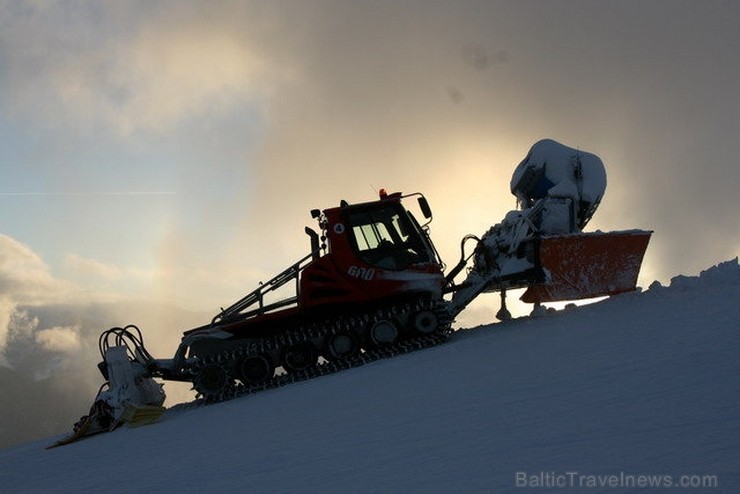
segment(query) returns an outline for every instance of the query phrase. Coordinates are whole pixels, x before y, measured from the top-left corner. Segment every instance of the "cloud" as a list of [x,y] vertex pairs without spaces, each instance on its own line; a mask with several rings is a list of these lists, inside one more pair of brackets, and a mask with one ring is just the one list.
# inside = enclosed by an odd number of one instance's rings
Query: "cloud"
[[[152,274],[142,270],[126,270],[113,265],[71,254],[66,257],[67,273],[80,282],[55,277],[44,260],[29,247],[6,235],[0,235],[0,357],[5,365],[20,365],[27,355],[54,352],[68,353],[79,348],[83,339],[89,343],[88,348],[95,348],[97,336],[106,327],[129,324],[130,318],[138,319],[137,312],[142,312],[144,321],[157,325],[172,318],[166,314],[174,309],[152,296],[154,288],[150,287]],[[160,307],[155,310],[144,308],[148,304]],[[165,329],[181,330],[183,325]]]
[[[158,253],[159,273],[171,274],[162,291],[180,295],[174,288],[209,283],[208,293],[218,292],[218,272],[240,265],[247,286],[306,252],[301,233],[309,208],[373,198],[373,188],[426,192],[435,210],[434,236],[446,260],[456,257],[459,238],[466,233],[481,233],[514,206],[506,184],[513,168],[537,139],[551,137],[602,156],[609,175],[608,193],[593,221],[594,229],[654,228],[657,232],[645,263],[663,279],[734,255],[736,239],[708,244],[702,240],[731,237],[739,230],[737,216],[716,212],[740,207],[732,187],[740,178],[731,136],[736,134],[740,105],[730,97],[740,79],[734,59],[740,40],[730,21],[739,8],[732,3],[711,9],[689,8],[697,29],[687,29],[683,15],[666,15],[660,4],[607,6],[590,3],[520,4],[467,2],[303,2],[298,4],[243,2],[116,2],[24,5],[6,1],[0,33],[3,97],[16,116],[46,123],[105,124],[113,134],[138,138],[149,132],[174,135],[173,144],[198,157],[177,165],[190,194],[177,194],[178,216],[162,232]],[[243,145],[253,127],[236,127],[224,116],[243,111],[259,113],[259,139]],[[97,268],[70,259],[68,267],[91,273]],[[110,280],[116,274],[99,264],[97,277]]]
[[27,246],[10,237],[0,234],[0,363],[8,364],[3,354],[9,334],[12,320],[19,305],[36,305],[55,302],[61,297],[67,297],[71,300],[79,292],[72,284],[55,279],[51,274],[50,269],[42,259]]
[[15,310],[15,303],[14,303],[6,297],[0,297],[0,367],[7,366],[9,365],[3,351],[5,346],[9,326],[11,318]]
[[[181,332],[210,320],[209,314],[193,312],[159,301],[150,296],[130,297],[123,291],[104,292],[83,290],[73,282],[55,277],[44,260],[29,247],[6,235],[0,235],[0,386],[4,391],[1,403],[4,413],[0,419],[0,429],[14,431],[0,437],[0,447],[68,431],[78,417],[86,412],[103,380],[96,366],[100,358],[97,346],[99,334],[105,329],[135,323],[144,331],[147,348],[157,357],[168,358],[174,354]],[[126,270],[70,253],[66,260],[69,269],[92,280],[123,282],[129,275]],[[168,405],[192,399],[192,393],[188,387],[168,386]],[[25,414],[37,422],[27,427],[20,427],[14,422]],[[23,410],[32,405],[34,410]]]
[[[271,205],[258,231],[268,231],[284,244],[298,236],[288,225],[299,221],[306,204],[335,205],[341,197],[355,202],[372,198],[372,187],[425,191],[436,211],[432,234],[448,264],[456,257],[457,244],[464,233],[480,234],[514,205],[506,184],[514,168],[535,141],[546,136],[600,155],[606,164],[609,181],[606,196],[590,227],[606,230],[640,228],[656,230],[646,261],[647,271],[666,280],[677,272],[695,272],[707,265],[736,256],[740,216],[728,212],[740,209],[738,148],[731,136],[739,132],[740,103],[733,97],[740,78],[735,60],[740,36],[730,20],[740,12],[736,3],[701,9],[686,3],[691,16],[665,12],[665,4],[608,6],[593,2],[533,4],[460,2],[344,3],[340,9],[334,4],[301,4],[279,19],[280,32],[287,33],[268,49],[296,69],[292,80],[284,82],[266,117],[269,127],[259,158],[259,204]],[[287,233],[277,232],[268,222],[276,222]]]
[[41,298],[45,299],[62,288],[62,284],[51,275],[49,268],[38,255],[33,252],[29,247],[8,236],[0,234],[0,296],[8,297],[12,294],[13,301],[28,302]]
[[191,14],[185,20],[174,14],[171,2],[150,2],[50,3],[20,5],[6,0],[0,8],[6,13],[5,20],[0,22],[0,53],[6,73],[3,82],[6,105],[18,116],[51,126],[72,124],[87,128],[103,123],[123,136],[138,131],[165,131],[183,120],[217,112],[227,112],[246,101],[258,103],[262,94],[270,88],[263,81],[270,68],[243,35],[223,28],[198,4],[190,4]]
[[52,352],[71,353],[80,349],[81,344],[79,334],[80,327],[54,327],[38,331],[35,335],[35,341],[45,350]]
[[[108,82],[112,88],[118,88],[117,97],[108,100],[111,119],[124,133],[141,128],[159,130],[169,128],[185,117],[196,118],[201,115],[227,110],[246,101],[257,101],[264,88],[260,80],[267,68],[249,46],[231,33],[225,32],[206,22],[196,28],[192,25],[171,25],[164,18],[162,23],[144,25],[134,38],[119,46],[115,58],[119,61],[111,68]],[[89,101],[88,95],[82,94],[81,101]]]
[[120,278],[123,274],[121,269],[117,266],[109,264],[93,259],[84,258],[76,254],[68,254],[65,260],[65,264],[67,268],[79,274],[100,278],[107,280],[115,280]]

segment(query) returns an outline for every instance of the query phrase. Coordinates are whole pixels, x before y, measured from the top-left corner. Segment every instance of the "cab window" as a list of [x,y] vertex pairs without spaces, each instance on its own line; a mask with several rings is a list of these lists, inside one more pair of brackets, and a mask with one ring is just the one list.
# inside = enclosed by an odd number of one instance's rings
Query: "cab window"
[[404,210],[400,211],[392,207],[347,212],[348,222],[351,227],[352,237],[358,256],[363,262],[386,269],[397,270],[404,269],[411,264],[429,261],[429,256],[418,233],[411,226]]

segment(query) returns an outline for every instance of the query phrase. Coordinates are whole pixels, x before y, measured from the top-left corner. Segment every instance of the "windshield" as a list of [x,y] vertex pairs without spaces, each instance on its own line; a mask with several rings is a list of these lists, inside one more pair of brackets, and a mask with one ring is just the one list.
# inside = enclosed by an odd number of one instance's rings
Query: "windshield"
[[399,206],[389,205],[378,208],[347,212],[348,223],[351,227],[352,236],[359,258],[366,263],[386,269],[397,270],[404,269],[411,264],[426,262],[431,260],[429,251],[425,246],[422,235],[414,226],[410,220],[406,211]]

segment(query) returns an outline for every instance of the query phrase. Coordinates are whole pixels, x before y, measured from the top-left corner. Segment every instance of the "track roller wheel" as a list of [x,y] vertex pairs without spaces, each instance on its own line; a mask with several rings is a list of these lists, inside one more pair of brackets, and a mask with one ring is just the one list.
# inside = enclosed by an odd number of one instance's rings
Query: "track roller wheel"
[[282,352],[282,366],[288,373],[302,371],[308,369],[316,364],[318,360],[318,353],[314,345],[309,342],[304,342],[285,347]]
[[193,382],[195,390],[208,400],[218,400],[228,388],[231,383],[227,370],[221,365],[214,362],[210,362],[203,365],[198,371]]
[[399,330],[392,320],[388,319],[381,319],[371,325],[368,331],[368,338],[371,345],[378,346],[385,346],[393,344],[399,338]]
[[434,312],[427,310],[423,310],[416,313],[411,319],[411,325],[413,330],[419,334],[426,335],[430,334],[437,330],[439,325],[437,316]]
[[340,331],[328,336],[323,354],[326,359],[330,361],[334,361],[351,358],[360,352],[360,342],[358,336],[352,331]]
[[245,384],[255,383],[263,381],[273,377],[275,368],[271,359],[266,355],[260,354],[244,357],[238,365],[239,379]]

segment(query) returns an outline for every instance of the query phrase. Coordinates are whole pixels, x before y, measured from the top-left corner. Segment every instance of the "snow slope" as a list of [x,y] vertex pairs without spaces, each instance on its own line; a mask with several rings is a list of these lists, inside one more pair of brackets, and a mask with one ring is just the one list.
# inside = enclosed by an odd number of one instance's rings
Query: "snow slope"
[[534,487],[565,481],[566,493],[601,482],[621,482],[634,488],[607,490],[621,492],[651,490],[637,487],[640,474],[662,482],[685,480],[719,482],[711,492],[740,492],[740,419],[737,400],[740,389],[740,268],[736,259],[703,272],[699,277],[676,277],[668,288],[655,284],[643,293],[634,293],[536,319],[525,318],[486,327],[458,331],[446,345],[217,405],[169,410],[158,424],[101,435],[62,448],[44,450],[52,439],[0,451],[0,488],[3,492],[164,491],[251,492],[524,492],[521,483]]

